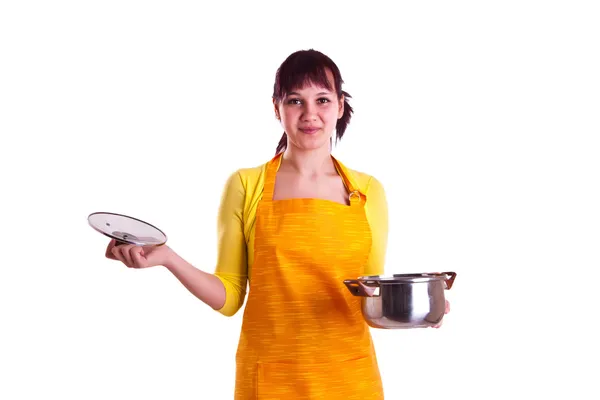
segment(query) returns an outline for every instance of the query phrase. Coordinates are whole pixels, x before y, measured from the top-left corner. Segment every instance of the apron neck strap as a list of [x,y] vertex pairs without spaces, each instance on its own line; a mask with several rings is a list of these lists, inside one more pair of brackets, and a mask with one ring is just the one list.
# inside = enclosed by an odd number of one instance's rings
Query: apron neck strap
[[272,159],[268,163],[266,169],[266,173],[263,192],[263,200],[272,201],[277,172],[280,166],[283,153],[279,153]]
[[[272,200],[273,196],[277,172],[281,164],[284,153],[280,153],[269,161],[266,168],[266,174],[263,193],[263,199]],[[357,190],[344,167],[338,160],[331,156],[335,167],[349,193],[350,205],[356,205],[364,202],[365,198],[364,194]]]

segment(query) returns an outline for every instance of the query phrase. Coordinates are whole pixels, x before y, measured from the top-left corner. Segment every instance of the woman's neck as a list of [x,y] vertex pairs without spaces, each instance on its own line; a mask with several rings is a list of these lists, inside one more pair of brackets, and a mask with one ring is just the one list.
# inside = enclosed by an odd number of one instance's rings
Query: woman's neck
[[302,176],[320,176],[335,173],[335,167],[333,163],[329,146],[324,146],[317,149],[305,150],[299,149],[289,144],[282,156],[281,167],[284,171],[294,172]]

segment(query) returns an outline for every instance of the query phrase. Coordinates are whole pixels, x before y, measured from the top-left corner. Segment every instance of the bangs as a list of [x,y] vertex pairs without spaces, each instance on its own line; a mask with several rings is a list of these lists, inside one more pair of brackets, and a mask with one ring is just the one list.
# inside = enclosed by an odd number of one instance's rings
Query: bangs
[[312,85],[334,91],[327,76],[326,69],[322,66],[317,66],[309,70],[303,70],[301,69],[288,72],[282,75],[281,84],[279,90],[278,97],[282,98],[287,94],[297,89],[301,89]]
[[[336,66],[325,57],[317,53],[296,53],[286,60],[277,71],[273,96],[278,102],[285,97],[285,95],[297,89],[302,89],[308,86],[312,85],[323,88],[336,93],[338,97],[342,95],[341,88],[341,78]],[[327,70],[331,71],[334,87],[332,87],[327,75]]]

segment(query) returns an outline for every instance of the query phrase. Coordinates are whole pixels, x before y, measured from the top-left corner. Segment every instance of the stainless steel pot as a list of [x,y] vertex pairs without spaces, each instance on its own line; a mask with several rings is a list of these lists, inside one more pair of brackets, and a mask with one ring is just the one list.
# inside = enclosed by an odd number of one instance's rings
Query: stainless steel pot
[[353,295],[362,297],[361,302],[362,314],[368,325],[374,328],[391,329],[416,328],[432,327],[442,322],[445,312],[445,290],[451,288],[456,276],[455,272],[435,273],[395,274],[391,276],[366,276],[355,279],[344,280],[344,282],[348,289]]

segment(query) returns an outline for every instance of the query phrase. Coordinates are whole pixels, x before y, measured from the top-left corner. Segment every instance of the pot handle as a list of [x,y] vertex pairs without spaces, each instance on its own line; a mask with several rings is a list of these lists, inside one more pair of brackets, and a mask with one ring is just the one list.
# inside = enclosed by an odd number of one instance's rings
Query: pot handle
[[362,296],[362,297],[366,296],[366,294],[363,289],[360,284],[359,286],[358,280],[344,280],[344,283],[347,287],[350,292],[355,296]]
[[[344,280],[344,284],[346,285],[348,289],[354,296],[367,297],[371,297],[378,296],[380,292],[376,289],[379,289],[379,283],[374,287],[364,285],[358,280],[352,279],[354,280]],[[366,290],[367,286],[370,289],[372,288],[373,290]]]
[[445,289],[449,289],[451,288],[453,284],[457,274],[454,272],[443,272],[442,275],[446,275],[446,280],[445,280],[447,288]]

